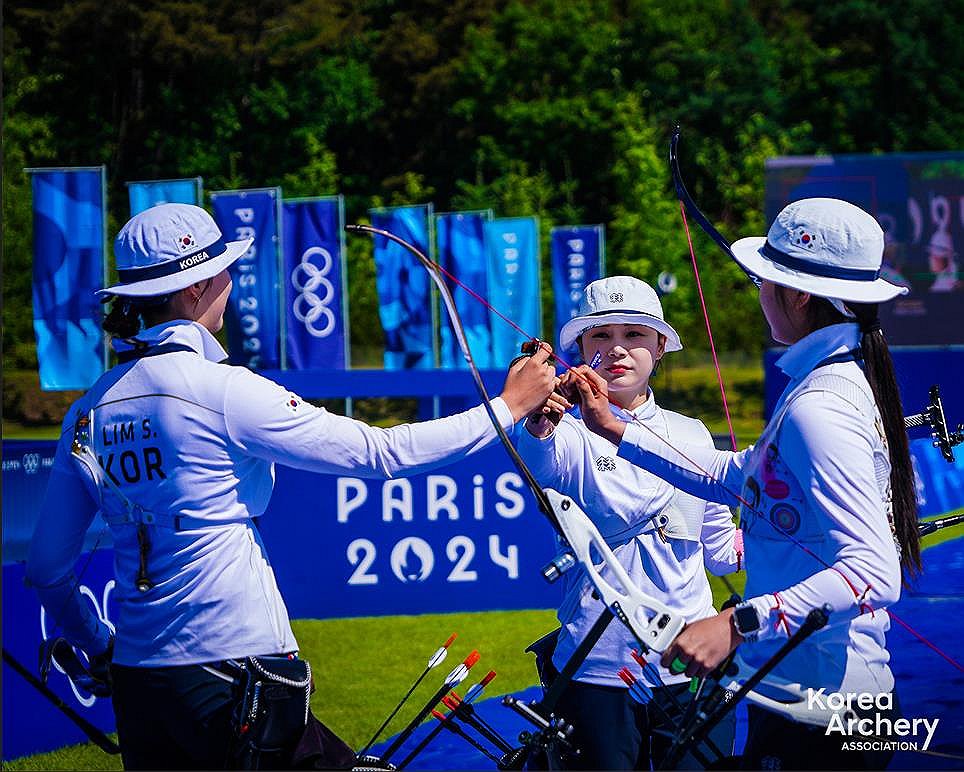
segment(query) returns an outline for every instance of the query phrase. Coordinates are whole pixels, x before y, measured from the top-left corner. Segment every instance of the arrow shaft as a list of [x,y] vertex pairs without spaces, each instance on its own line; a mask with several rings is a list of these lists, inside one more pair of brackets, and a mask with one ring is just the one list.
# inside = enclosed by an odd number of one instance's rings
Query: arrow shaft
[[389,723],[394,717],[431,670],[431,666],[428,666],[416,680],[404,696],[376,731],[362,750],[357,753],[359,757],[365,755],[370,749],[378,737]]
[[384,763],[393,755],[430,712],[442,699],[448,692],[450,685],[447,683],[440,687],[437,691],[406,727],[394,740],[382,755],[380,760]]

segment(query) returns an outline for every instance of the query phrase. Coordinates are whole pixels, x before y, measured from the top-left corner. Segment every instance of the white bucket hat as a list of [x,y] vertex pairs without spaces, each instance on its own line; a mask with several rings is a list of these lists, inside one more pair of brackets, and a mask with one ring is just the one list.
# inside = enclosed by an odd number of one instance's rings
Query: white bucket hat
[[788,204],[777,216],[765,237],[749,237],[738,240],[731,247],[734,257],[746,270],[762,279],[825,298],[862,303],[878,303],[908,292],[908,288],[897,286],[879,277],[884,247],[884,234],[876,220],[867,212],[845,201],[829,198],[808,198]]
[[683,348],[678,334],[663,318],[662,306],[655,290],[643,281],[629,276],[615,276],[594,281],[585,287],[577,315],[564,324],[560,332],[560,350],[564,351],[570,348],[582,333],[591,328],[612,324],[635,324],[647,326],[666,336],[665,352],[679,351]]
[[149,297],[169,294],[217,275],[248,251],[254,239],[225,242],[220,230],[211,216],[202,208],[189,204],[168,203],[152,207],[131,218],[122,228],[115,240],[114,251],[119,283],[96,292],[102,296]]

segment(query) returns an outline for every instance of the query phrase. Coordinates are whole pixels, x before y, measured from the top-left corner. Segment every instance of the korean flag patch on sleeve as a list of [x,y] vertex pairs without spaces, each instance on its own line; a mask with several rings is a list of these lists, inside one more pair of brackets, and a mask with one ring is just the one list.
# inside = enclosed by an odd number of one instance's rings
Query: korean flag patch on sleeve
[[292,392],[288,392],[285,396],[285,406],[294,414],[296,414],[304,403],[301,397]]

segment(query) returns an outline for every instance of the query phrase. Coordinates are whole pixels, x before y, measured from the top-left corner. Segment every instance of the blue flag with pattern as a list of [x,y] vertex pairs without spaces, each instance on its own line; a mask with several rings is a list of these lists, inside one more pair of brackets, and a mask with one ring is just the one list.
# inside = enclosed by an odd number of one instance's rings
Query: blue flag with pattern
[[493,367],[505,367],[519,352],[521,344],[531,336],[541,336],[540,248],[537,218],[533,217],[495,219],[484,224],[484,238],[486,254],[489,301],[494,308],[517,324],[526,334],[520,333],[494,314],[490,314],[492,337]]
[[94,292],[104,286],[105,236],[104,167],[71,169],[30,169],[33,197],[33,313],[41,387],[45,390],[87,389],[103,373],[105,361],[104,337],[101,330],[102,306]]
[[[483,298],[488,296],[483,231],[484,223],[491,219],[491,211],[447,213],[439,215],[436,220],[439,264],[449,273],[456,277],[460,282]],[[453,295],[475,363],[481,368],[491,368],[491,335],[489,325],[489,313],[485,306],[462,286],[445,276],[446,282]],[[446,368],[467,368],[467,363],[453,331],[451,321],[445,313],[440,324],[441,340],[441,367]]]
[[202,177],[193,178],[127,182],[130,206],[130,213],[132,217],[149,208],[162,203],[182,203],[200,206],[202,199]]
[[[551,232],[551,251],[552,281],[555,304],[555,332],[553,344],[558,345],[560,331],[563,325],[578,314],[578,307],[586,285],[602,277],[604,273],[605,247],[604,225],[587,226],[566,226],[553,228]],[[574,346],[570,351],[559,352],[568,362],[575,363],[578,358],[578,348]]]
[[343,197],[283,201],[283,250],[284,254],[286,366],[291,369],[322,368],[344,370],[347,366],[347,317],[345,313],[345,276],[342,237],[344,222]]
[[241,364],[255,370],[280,368],[280,286],[278,240],[280,187],[237,191],[213,192],[211,198],[214,217],[227,242],[251,238],[255,241],[248,251],[230,267],[233,284],[227,310],[227,323],[230,359],[233,364]]
[[[431,302],[431,280],[425,268],[403,247],[381,236],[374,236],[374,256],[379,304],[379,313],[384,332],[384,367],[391,370],[431,368],[435,367]],[[389,231],[412,244],[430,257],[429,223],[432,212],[431,204],[371,210],[372,227]]]

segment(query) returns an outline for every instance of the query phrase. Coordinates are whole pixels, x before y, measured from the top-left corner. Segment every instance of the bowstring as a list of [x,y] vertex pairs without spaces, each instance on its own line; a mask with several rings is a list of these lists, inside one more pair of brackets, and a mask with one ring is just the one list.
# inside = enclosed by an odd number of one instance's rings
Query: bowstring
[[697,260],[683,201],[679,201],[681,215],[687,241],[697,288],[717,379],[720,389],[725,418],[730,438],[732,451],[736,452],[738,448],[719,362],[707,307],[702,286]]

